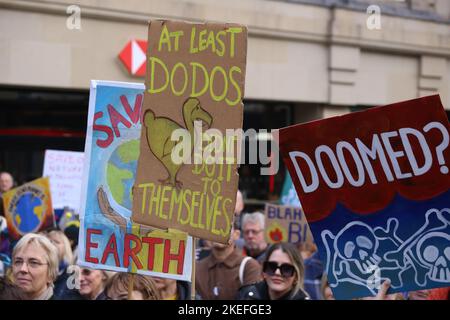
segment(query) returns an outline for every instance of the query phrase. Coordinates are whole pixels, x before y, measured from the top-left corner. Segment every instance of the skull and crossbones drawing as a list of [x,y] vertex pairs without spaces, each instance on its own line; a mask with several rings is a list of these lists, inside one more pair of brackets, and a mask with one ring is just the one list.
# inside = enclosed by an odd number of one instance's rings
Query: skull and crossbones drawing
[[360,272],[366,273],[368,268],[371,266],[377,265],[381,259],[376,253],[379,245],[378,239],[375,236],[371,229],[366,225],[360,222],[356,222],[347,225],[336,237],[334,245],[336,251],[341,258],[355,263]]
[[[367,287],[367,280],[377,267],[379,274],[386,273],[397,278],[391,279],[393,288],[403,286],[402,275],[409,270],[413,270],[415,277],[415,281],[418,286],[425,286],[428,277],[431,281],[450,283],[450,208],[428,210],[425,215],[425,223],[415,232],[405,240],[401,239],[398,234],[399,221],[395,218],[389,218],[385,227],[379,226],[374,228],[360,221],[354,221],[347,224],[335,235],[329,230],[323,230],[321,236],[327,255],[326,268],[328,272],[330,286],[335,287],[342,282],[348,282]],[[394,249],[384,253],[382,259],[378,251],[381,241],[388,241],[394,244]]]
[[[327,255],[327,262],[326,269],[332,271],[329,275],[329,283],[331,287],[337,286],[340,282],[347,281],[364,286],[367,284],[367,278],[377,266],[382,259],[377,253],[379,242],[372,229],[368,225],[358,221],[355,221],[348,224],[335,235],[328,230],[322,231],[322,239],[325,244]],[[331,248],[335,250],[331,255]]]
[[416,253],[420,262],[429,268],[428,277],[432,280],[438,282],[445,282],[450,283],[450,234],[442,232],[430,232],[419,240],[416,247]]

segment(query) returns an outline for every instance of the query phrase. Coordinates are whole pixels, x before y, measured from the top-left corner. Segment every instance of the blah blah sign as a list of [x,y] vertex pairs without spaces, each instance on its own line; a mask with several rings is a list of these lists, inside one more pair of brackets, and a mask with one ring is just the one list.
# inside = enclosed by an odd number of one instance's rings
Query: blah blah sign
[[313,240],[311,232],[309,228],[304,214],[302,208],[296,207],[275,205],[271,204],[266,204],[265,209],[265,238],[268,243],[288,242],[297,244],[304,243],[312,244]]

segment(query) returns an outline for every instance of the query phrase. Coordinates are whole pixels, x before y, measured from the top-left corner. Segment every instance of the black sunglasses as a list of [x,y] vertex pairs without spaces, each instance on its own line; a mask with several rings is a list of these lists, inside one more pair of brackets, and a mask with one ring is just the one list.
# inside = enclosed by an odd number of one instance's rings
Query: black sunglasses
[[276,275],[275,274],[276,270],[279,269],[282,277],[287,278],[291,277],[295,274],[295,269],[293,265],[286,263],[284,263],[280,265],[278,265],[278,263],[271,261],[267,261],[263,263],[263,272],[270,276]]

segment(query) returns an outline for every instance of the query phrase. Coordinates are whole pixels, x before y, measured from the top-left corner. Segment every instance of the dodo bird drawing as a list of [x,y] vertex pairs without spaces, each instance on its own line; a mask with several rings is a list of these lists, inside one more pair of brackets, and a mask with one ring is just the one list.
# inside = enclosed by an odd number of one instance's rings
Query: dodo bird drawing
[[185,128],[173,120],[165,117],[157,117],[152,110],[147,110],[144,115],[144,124],[146,131],[147,143],[151,151],[154,155],[163,165],[167,171],[168,175],[166,179],[157,180],[163,184],[172,186],[178,189],[182,188],[182,182],[177,179],[177,175],[184,163],[173,163],[171,156],[172,151],[178,143],[182,143],[183,140],[175,141],[171,139],[173,132],[178,129],[186,129],[190,135],[191,139],[191,154],[194,147],[194,125],[196,121],[202,121],[206,126],[208,130],[211,127],[213,119],[211,115],[202,108],[199,99],[190,97],[184,102],[182,108],[182,112]]

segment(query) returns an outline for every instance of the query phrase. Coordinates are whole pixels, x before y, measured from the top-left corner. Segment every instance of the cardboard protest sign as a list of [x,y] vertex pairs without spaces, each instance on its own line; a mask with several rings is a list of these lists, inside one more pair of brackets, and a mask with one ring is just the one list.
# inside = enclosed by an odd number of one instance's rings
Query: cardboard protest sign
[[436,95],[371,109],[364,111],[280,129],[279,134],[280,150],[294,183],[320,254],[328,273],[329,283],[336,298],[343,299],[374,295],[385,278],[392,280],[389,293],[450,286],[449,252],[450,228],[450,179],[448,167],[450,163],[449,134],[449,123],[438,95]]
[[151,21],[149,28],[149,42],[147,54],[146,88],[143,107],[143,123],[136,183],[133,189],[133,221],[150,226],[179,229],[197,237],[225,243],[229,240],[233,217],[238,182],[237,167],[237,140],[225,138],[227,133],[242,128],[244,87],[246,58],[247,31],[244,26],[233,24],[218,24],[214,23],[194,24],[171,21]]
[[7,192],[2,195],[5,215],[7,222],[9,234],[12,239],[18,239],[22,236],[28,233],[41,231],[54,226],[54,216],[51,196],[48,178],[39,178]]
[[82,177],[83,172],[84,154],[83,152],[64,151],[54,150],[45,150],[43,176],[50,178],[50,187],[52,195],[53,206],[55,209],[67,207],[74,209],[79,214]]
[[139,142],[141,127],[140,111],[141,112],[144,88],[143,84],[100,81],[92,81],[91,84],[82,192],[82,208],[80,217],[79,256],[78,264],[89,267],[124,272],[129,272],[190,281],[192,268],[192,238],[185,233],[177,231],[150,230],[130,221],[132,202],[132,188],[136,174],[137,162],[139,155]]
[[269,204],[267,203],[265,207],[265,238],[268,243],[288,242],[297,244],[298,243],[313,243],[313,238],[302,209],[298,207],[284,206]]

